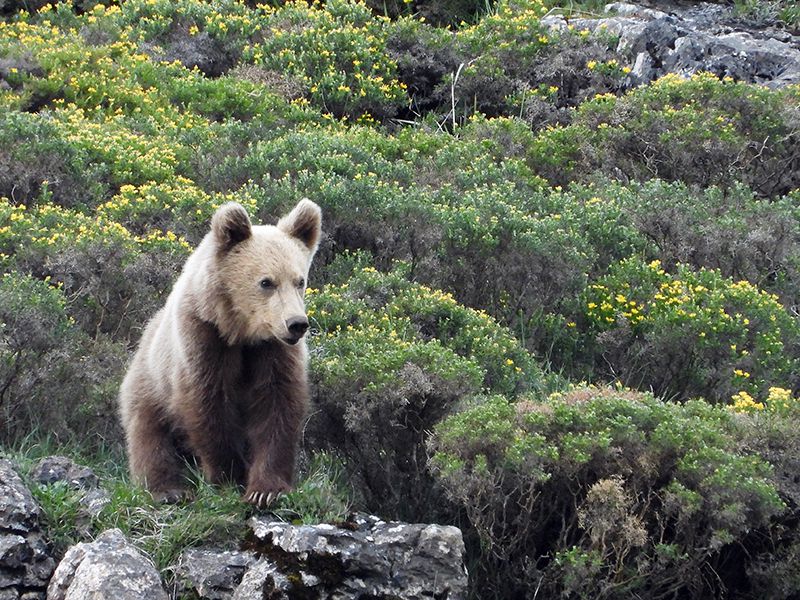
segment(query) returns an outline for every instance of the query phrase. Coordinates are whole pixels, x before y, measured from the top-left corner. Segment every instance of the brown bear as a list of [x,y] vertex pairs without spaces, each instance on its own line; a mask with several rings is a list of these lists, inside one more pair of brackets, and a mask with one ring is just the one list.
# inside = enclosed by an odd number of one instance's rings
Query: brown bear
[[130,470],[134,480],[145,485],[158,500],[177,500],[185,494],[184,465],[186,458],[197,461],[209,482],[233,481],[245,486],[244,500],[260,506],[268,504],[279,494],[291,489],[297,445],[308,401],[307,354],[304,335],[309,327],[303,300],[309,268],[321,235],[321,211],[316,204],[305,198],[275,226],[253,226],[244,207],[233,202],[221,206],[212,217],[211,229],[186,263],[165,304],[148,324],[119,392],[121,417],[126,436]]

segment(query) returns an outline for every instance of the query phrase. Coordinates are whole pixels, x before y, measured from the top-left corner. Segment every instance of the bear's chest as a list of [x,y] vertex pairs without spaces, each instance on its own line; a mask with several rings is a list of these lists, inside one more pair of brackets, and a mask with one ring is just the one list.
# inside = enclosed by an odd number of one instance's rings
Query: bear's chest
[[223,384],[229,397],[236,398],[241,402],[246,403],[251,400],[258,400],[252,396],[262,396],[280,383],[280,371],[278,367],[280,353],[270,341],[255,345],[247,345],[232,347],[226,351],[226,355],[222,360],[223,364],[220,373],[226,374]]

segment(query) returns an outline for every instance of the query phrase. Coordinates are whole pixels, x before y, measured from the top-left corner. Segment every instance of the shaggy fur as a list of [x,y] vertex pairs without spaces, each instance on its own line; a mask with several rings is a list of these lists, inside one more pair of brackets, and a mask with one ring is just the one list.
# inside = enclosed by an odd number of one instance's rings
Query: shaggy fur
[[303,300],[308,270],[320,238],[321,218],[319,206],[304,199],[275,226],[252,226],[245,210],[239,204],[227,203],[214,214],[211,230],[189,258],[166,303],[148,324],[120,391],[121,418],[126,434],[131,475],[161,500],[182,497],[185,488],[183,468],[185,458],[196,459],[210,482],[233,481],[246,486],[245,500],[261,506],[292,487],[296,448],[308,401],[307,352],[303,336],[308,326]]

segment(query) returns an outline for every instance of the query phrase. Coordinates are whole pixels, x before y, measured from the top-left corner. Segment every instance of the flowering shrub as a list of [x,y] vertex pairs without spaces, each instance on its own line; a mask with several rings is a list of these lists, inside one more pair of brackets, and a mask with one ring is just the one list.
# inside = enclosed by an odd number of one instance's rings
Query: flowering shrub
[[[798,187],[797,173],[782,167],[792,151],[791,134],[798,118],[798,91],[792,87],[777,93],[766,89],[701,73],[688,78],[670,74],[648,86],[637,88],[618,98],[610,94],[602,94],[576,108],[572,124],[543,131],[531,149],[530,162],[537,171],[555,183],[564,183],[585,173],[611,168],[629,178],[643,180],[658,177],[706,186],[714,184],[729,186],[734,182],[746,183],[764,196],[780,196]],[[560,165],[552,162],[554,150],[560,158]]]
[[753,414],[764,413],[782,415],[796,414],[800,407],[800,403],[797,398],[793,396],[792,391],[788,389],[777,387],[770,387],[764,401],[757,401],[746,391],[740,391],[732,396],[732,404],[731,408],[734,412]]
[[[771,521],[792,518],[769,464],[760,457],[739,448],[731,412],[697,401],[674,405],[631,391],[579,387],[544,399],[534,398],[513,404],[501,396],[488,397],[437,425],[432,441],[432,465],[449,498],[464,510],[481,543],[483,559],[478,574],[485,594],[509,597],[537,588],[548,597],[605,594],[614,597],[633,595],[687,594],[692,597],[715,596],[770,557],[774,549],[767,541],[756,542],[753,533],[766,531]],[[748,554],[738,553],[738,543],[748,542]],[[703,573],[713,567],[717,576],[710,580]],[[789,549],[796,535],[784,541]]]
[[715,401],[727,402],[733,391],[742,390],[756,394],[777,383],[789,381],[796,385],[798,325],[774,296],[760,290],[746,281],[735,282],[720,276],[718,272],[679,265],[674,275],[667,274],[658,260],[645,265],[637,259],[628,259],[612,267],[607,275],[589,286],[585,296],[587,325],[611,371],[630,384],[651,386],[659,394],[687,397],[701,395]]
[[135,236],[119,223],[100,216],[93,218],[77,212],[46,204],[29,209],[11,204],[5,199],[0,199],[0,262],[9,268],[50,277],[64,286],[64,290],[72,299],[69,309],[71,316],[89,334],[108,333],[126,339],[144,323],[163,301],[180,264],[184,261],[190,250],[189,244],[171,231],[152,230],[143,235]]
[[11,270],[0,275],[0,416],[2,420],[2,437],[4,444],[17,442],[38,429],[45,430],[51,439],[63,441],[73,436],[87,436],[80,439],[103,439],[96,436],[118,437],[119,433],[114,407],[120,370],[125,360],[124,348],[104,341],[88,339],[68,313],[64,288],[47,277],[42,280]]
[[[364,266],[341,285],[329,285],[321,291],[311,290],[308,297],[308,314],[321,336],[317,341],[325,344],[341,335],[366,330],[383,337],[402,348],[410,348],[414,343],[433,342],[474,363],[468,372],[482,373],[478,380],[481,386],[496,392],[515,395],[523,390],[540,386],[541,373],[529,353],[503,328],[483,311],[467,308],[457,303],[452,295],[410,282],[399,269],[386,274]],[[392,380],[392,369],[377,369],[373,379],[364,383],[374,389]],[[383,359],[371,353],[355,359],[366,361]],[[334,355],[327,359],[335,363],[348,357]],[[333,371],[340,374],[343,370],[337,366]],[[328,367],[322,364],[322,374]]]
[[484,313],[459,306],[450,295],[409,282],[399,271],[383,274],[370,267],[362,267],[344,284],[308,290],[308,313],[314,332],[310,346],[312,379],[315,383],[314,405],[305,438],[314,447],[328,448],[344,456],[363,501],[372,509],[408,518],[422,518],[423,514],[433,515],[437,503],[425,464],[427,436],[436,422],[452,411],[460,399],[487,389],[516,393],[519,389],[542,386],[542,375],[529,354],[506,331]]
[[291,1],[280,7],[263,6],[262,39],[245,50],[245,59],[261,66],[293,77],[305,87],[309,99],[316,107],[340,117],[347,115],[355,118],[365,114],[388,116],[407,103],[404,85],[395,78],[396,65],[385,52],[387,33],[386,20],[376,19],[365,5],[343,0],[336,0],[323,5],[301,1]]

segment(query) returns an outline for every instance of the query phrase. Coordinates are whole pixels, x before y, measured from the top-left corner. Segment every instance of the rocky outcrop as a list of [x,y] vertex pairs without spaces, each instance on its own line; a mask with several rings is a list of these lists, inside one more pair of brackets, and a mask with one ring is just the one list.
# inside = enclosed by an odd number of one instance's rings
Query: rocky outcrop
[[93,543],[79,543],[68,550],[55,572],[47,590],[47,600],[81,600],[93,598],[104,598],[118,600],[167,600],[168,597],[162,585],[159,574],[152,562],[131,545],[119,529],[104,531]]
[[658,10],[634,4],[615,2],[605,6],[607,15],[599,18],[568,18],[557,14],[546,17],[541,21],[552,29],[561,30],[570,26],[578,30],[603,31],[618,38],[617,51],[628,58],[632,67],[630,77],[632,85],[646,83],[669,73],[688,75],[703,71],[722,77],[776,87],[800,83],[800,37],[785,30],[774,27],[745,27],[734,15],[730,6],[707,3],[699,3],[688,5],[658,3]]
[[0,460],[0,600],[30,600],[43,599],[47,583],[54,570],[54,560],[48,555],[47,547],[40,528],[40,508],[13,468],[12,464],[6,460]]
[[242,551],[229,551],[206,548],[192,548],[183,553],[175,570],[175,574],[178,588],[184,594],[189,595],[193,594],[203,599],[212,600],[226,600],[231,598],[238,587],[248,569],[258,562],[258,558],[254,552]]
[[466,597],[467,575],[463,565],[464,546],[460,530],[449,526],[385,522],[373,516],[359,515],[338,526],[324,524],[312,526],[294,525],[261,517],[253,518],[250,523],[252,531],[246,551],[237,552],[196,549],[185,552],[175,571],[179,586],[176,594],[212,600],[311,599],[343,599],[362,598],[394,600],[432,598],[453,600]]
[[287,598],[300,596],[314,598],[380,598],[405,599],[430,598],[453,599],[466,597],[467,577],[463,564],[464,546],[460,530],[450,526],[385,522],[373,516],[359,516],[342,527],[330,525],[300,526],[258,518],[252,519],[253,549],[261,554],[262,560],[246,574],[234,597],[238,600],[253,600],[264,597]]

